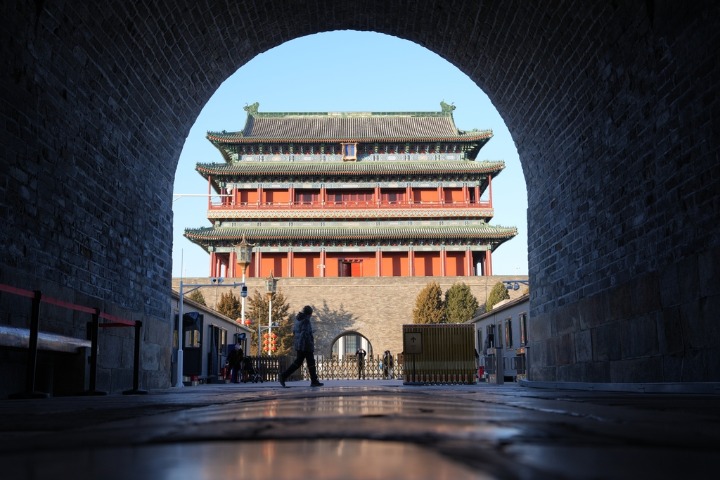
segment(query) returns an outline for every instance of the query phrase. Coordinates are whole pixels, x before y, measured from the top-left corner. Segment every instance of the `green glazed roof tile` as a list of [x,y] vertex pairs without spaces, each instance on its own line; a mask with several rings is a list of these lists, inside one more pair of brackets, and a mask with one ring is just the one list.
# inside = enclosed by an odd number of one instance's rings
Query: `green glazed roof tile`
[[442,111],[436,112],[258,112],[258,103],[244,108],[248,113],[244,130],[235,132],[207,132],[207,139],[216,144],[268,142],[353,142],[372,141],[376,142],[399,141],[459,141],[468,142],[486,140],[492,137],[492,130],[461,131],[456,128],[452,114],[453,106],[442,103]]
[[517,235],[517,229],[513,227],[502,227],[483,224],[481,225],[457,226],[434,225],[428,226],[368,226],[364,227],[348,226],[251,226],[221,228],[211,227],[185,230],[185,236],[189,239],[195,241],[218,241],[238,239],[244,235],[248,241],[273,240],[321,240],[325,239],[334,240],[342,239],[355,240],[425,239],[437,240],[450,239],[481,239],[485,240],[496,239],[507,240]]
[[305,161],[291,162],[269,161],[262,162],[250,161],[229,163],[198,163],[195,169],[203,175],[294,175],[298,176],[307,175],[383,175],[418,174],[475,173],[496,173],[505,168],[505,163],[501,161],[433,161],[399,162],[374,161],[358,162],[313,162]]

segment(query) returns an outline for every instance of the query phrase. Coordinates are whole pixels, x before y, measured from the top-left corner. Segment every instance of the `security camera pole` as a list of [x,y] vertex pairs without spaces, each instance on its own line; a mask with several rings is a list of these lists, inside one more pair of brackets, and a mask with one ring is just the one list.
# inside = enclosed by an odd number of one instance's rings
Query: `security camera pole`
[[[214,286],[220,286],[223,282],[224,279],[219,277],[211,278],[211,283],[204,283],[185,284],[181,278],[179,286],[179,296],[178,319],[177,331],[178,335],[177,366],[177,375],[175,387],[180,388],[184,387],[183,378],[183,346],[184,340],[183,335],[184,295],[185,293],[189,293],[201,287]],[[235,287],[239,286],[242,288],[245,284],[235,282],[230,286]],[[184,287],[195,287],[185,292],[184,291]]]

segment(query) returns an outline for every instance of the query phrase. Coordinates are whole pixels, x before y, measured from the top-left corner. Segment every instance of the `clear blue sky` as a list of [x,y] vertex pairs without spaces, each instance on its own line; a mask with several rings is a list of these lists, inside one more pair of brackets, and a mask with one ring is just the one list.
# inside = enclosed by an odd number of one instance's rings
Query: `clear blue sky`
[[[491,129],[495,135],[480,152],[478,160],[504,160],[507,168],[493,181],[494,218],[491,224],[518,227],[518,236],[500,246],[493,256],[494,275],[527,275],[527,199],[525,183],[515,146],[503,120],[485,94],[464,74],[451,64],[434,53],[412,42],[381,34],[350,31],[338,31],[313,35],[293,40],[257,56],[231,76],[221,85],[199,115],[186,140],[180,157],[174,185],[174,194],[207,194],[207,182],[194,170],[197,162],[222,162],[220,154],[205,137],[207,131],[235,131],[243,129],[246,117],[244,106],[259,101],[261,111],[291,111],[316,112],[339,111],[439,111],[441,100],[455,105],[454,117],[456,125],[462,130]],[[183,237],[184,228],[208,227],[206,198],[197,196],[174,197],[173,254],[173,277],[207,277],[209,273],[209,254]]]

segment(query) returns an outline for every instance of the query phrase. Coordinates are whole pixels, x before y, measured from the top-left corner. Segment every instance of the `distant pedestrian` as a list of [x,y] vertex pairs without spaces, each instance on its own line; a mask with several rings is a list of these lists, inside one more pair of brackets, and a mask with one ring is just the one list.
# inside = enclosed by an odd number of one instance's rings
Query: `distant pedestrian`
[[494,338],[494,334],[492,330],[488,333],[486,340],[486,350],[490,348],[494,348],[495,346]]
[[310,320],[314,310],[309,306],[305,306],[302,311],[296,315],[293,328],[294,340],[294,346],[297,355],[295,361],[283,372],[279,376],[279,383],[286,388],[285,381],[293,373],[302,366],[304,360],[305,361],[310,375],[312,387],[318,387],[323,385],[318,379],[314,354],[314,339],[312,327]]
[[358,371],[358,379],[365,379],[365,358],[367,354],[366,350],[361,347],[357,349],[355,355],[356,355]]
[[383,363],[383,370],[384,378],[391,379],[393,375],[394,360],[392,355],[390,351],[386,350],[384,353],[383,360],[382,365]]
[[228,362],[231,372],[231,378],[233,383],[238,383],[241,378],[241,371],[242,361],[244,357],[244,352],[241,346],[239,339],[236,339],[236,342],[232,349],[228,355]]

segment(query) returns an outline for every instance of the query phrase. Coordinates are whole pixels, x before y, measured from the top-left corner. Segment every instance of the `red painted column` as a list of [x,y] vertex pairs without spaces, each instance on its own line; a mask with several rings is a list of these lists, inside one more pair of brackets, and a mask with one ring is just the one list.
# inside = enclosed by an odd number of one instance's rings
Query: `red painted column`
[[321,250],[320,263],[323,266],[319,269],[321,270],[320,274],[321,278],[326,276],[326,272],[325,272],[327,268],[326,261],[326,251],[323,249]]
[[228,277],[232,278],[236,278],[237,277],[236,273],[237,263],[237,255],[235,251],[231,251],[229,256],[229,260]]
[[487,277],[488,276],[492,276],[493,275],[492,270],[492,254],[491,250],[486,250],[485,260],[486,268],[485,268]]
[[382,258],[382,254],[380,249],[379,247],[376,251],[376,276],[379,277],[381,276]]
[[412,248],[413,247],[411,247],[408,252],[408,260],[409,264],[408,269],[409,276],[412,277],[414,276],[414,252]]
[[222,262],[220,258],[220,254],[216,255],[216,262],[215,269],[216,275],[214,276],[221,277],[222,277]]
[[447,258],[446,251],[444,247],[441,247],[440,253],[441,267],[441,276],[445,276],[446,274],[446,264]]
[[465,269],[464,276],[472,276],[473,269],[472,266],[472,257],[470,249],[468,248],[465,253]]
[[260,251],[257,251],[256,254],[255,273],[255,277],[258,278],[261,276],[261,272],[262,254]]
[[294,256],[292,250],[289,250],[287,254],[288,270],[288,277],[291,278],[293,277],[293,268]]
[[210,277],[216,277],[215,268],[216,263],[215,254],[216,253],[212,252],[210,254]]

